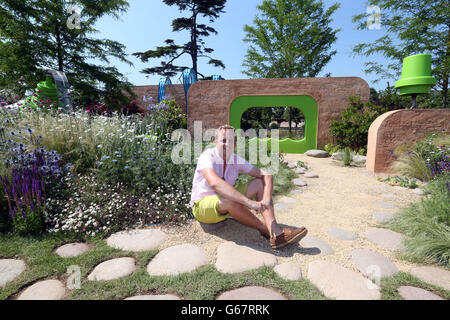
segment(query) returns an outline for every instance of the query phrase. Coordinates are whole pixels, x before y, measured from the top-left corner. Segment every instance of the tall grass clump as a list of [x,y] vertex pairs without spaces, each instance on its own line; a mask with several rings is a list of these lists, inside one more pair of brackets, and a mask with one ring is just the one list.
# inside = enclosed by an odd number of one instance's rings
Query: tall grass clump
[[415,203],[397,213],[387,224],[388,227],[405,235],[405,257],[415,261],[432,263],[437,261],[449,267],[450,264],[450,191],[449,174],[445,173],[437,177],[426,186],[425,191],[429,194],[419,202]]

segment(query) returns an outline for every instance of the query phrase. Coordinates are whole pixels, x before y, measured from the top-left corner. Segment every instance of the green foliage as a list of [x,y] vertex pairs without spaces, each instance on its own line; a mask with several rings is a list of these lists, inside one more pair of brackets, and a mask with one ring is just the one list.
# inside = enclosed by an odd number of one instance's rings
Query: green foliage
[[19,214],[16,215],[13,220],[14,233],[24,236],[27,235],[34,235],[41,234],[45,229],[45,223],[44,216],[42,213],[41,209],[37,208],[33,211],[30,210],[30,208],[26,208],[26,217]]
[[418,185],[416,179],[410,179],[406,177],[394,176],[392,177],[390,176],[386,178],[377,177],[377,180],[383,182],[387,182],[389,185],[394,186],[400,186],[406,188],[411,188],[413,189],[418,187]]
[[346,147],[344,148],[343,157],[343,161],[345,166],[349,166],[350,165],[352,160],[352,156],[350,148]]
[[[81,95],[83,104],[93,100],[98,101],[103,99],[113,107],[117,107],[128,100],[124,92],[132,96],[131,85],[117,69],[109,63],[112,56],[122,62],[132,65],[130,61],[126,59],[125,46],[115,41],[96,38],[92,35],[98,31],[93,28],[98,20],[107,14],[118,18],[120,13],[125,12],[129,5],[127,0],[105,0],[99,5],[94,2],[86,0],[75,0],[70,2],[63,0],[52,1],[48,0],[4,0],[1,5],[0,16],[0,80],[0,86],[11,88],[17,93],[23,94],[26,89],[34,89],[39,81],[43,80],[44,73],[48,68],[66,72],[69,81],[76,91]],[[72,17],[67,12],[70,5],[75,5],[82,9],[79,27],[70,28],[66,25]],[[109,64],[105,66],[90,61],[96,60]],[[22,76],[25,80],[24,85],[17,83]]]
[[254,26],[245,25],[244,30],[246,34],[244,41],[250,44],[243,65],[246,69],[243,73],[252,78],[281,78],[316,77],[337,51],[330,51],[333,44],[337,39],[336,35],[340,30],[334,30],[329,26],[332,21],[331,16],[339,8],[339,4],[332,5],[328,10],[324,10],[323,1],[307,0],[264,0],[262,4],[257,6],[259,13],[253,21]]
[[297,167],[301,168],[302,167],[306,169],[308,169],[308,167],[305,162],[301,161],[297,161]]
[[198,58],[203,57],[209,58],[208,64],[225,69],[223,62],[208,56],[215,49],[205,47],[204,37],[209,37],[212,33],[217,34],[216,30],[210,26],[200,23],[200,17],[207,18],[211,24],[223,11],[226,0],[163,0],[163,2],[169,6],[177,6],[180,12],[188,11],[191,16],[187,17],[176,18],[172,22],[173,32],[189,31],[189,42],[182,45],[178,45],[171,39],[165,40],[165,46],[157,47],[156,50],[149,50],[145,52],[137,52],[132,54],[141,59],[141,61],[146,63],[149,59],[158,58],[166,58],[167,60],[161,62],[161,66],[143,69],[141,73],[150,74],[156,74],[167,77],[172,77],[187,68],[186,66],[175,66],[173,62],[185,54],[190,56],[192,60],[192,69],[204,78],[207,78],[198,71]]
[[330,156],[335,153],[341,150],[341,147],[338,145],[333,143],[329,143],[324,146],[324,149]]
[[[440,91],[441,97],[441,108],[448,108],[448,83],[450,60],[449,52],[450,42],[450,27],[448,21],[450,16],[448,0],[423,0],[419,1],[387,0],[370,0],[367,5],[377,5],[381,11],[381,28],[386,31],[383,36],[376,40],[369,43],[362,43],[355,46],[352,51],[357,55],[369,56],[380,53],[386,58],[387,64],[382,64],[375,62],[369,62],[365,63],[367,73],[376,73],[382,78],[400,78],[403,59],[411,55],[422,53],[430,53],[432,57],[432,74],[437,80],[436,89]],[[353,22],[357,22],[359,31],[368,29],[367,20],[371,14],[363,13],[353,17]]]
[[369,101],[365,105],[361,102],[360,97],[349,97],[350,106],[347,109],[341,112],[341,120],[331,120],[330,133],[335,139],[340,148],[348,147],[363,153],[367,150],[367,140],[369,127],[376,118],[388,110],[384,107],[378,106]]
[[409,207],[398,212],[387,225],[394,230],[405,234],[406,238],[404,242],[407,254],[406,257],[428,263],[435,263],[438,261],[448,266],[450,262],[450,191],[448,188],[449,175],[443,175],[432,181],[424,188],[429,195],[421,200],[419,203],[414,203]]

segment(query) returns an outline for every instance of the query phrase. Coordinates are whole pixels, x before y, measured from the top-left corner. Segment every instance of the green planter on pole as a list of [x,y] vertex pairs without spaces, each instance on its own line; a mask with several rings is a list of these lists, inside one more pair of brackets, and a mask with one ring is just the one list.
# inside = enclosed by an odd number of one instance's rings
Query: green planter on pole
[[431,87],[436,84],[436,80],[431,76],[431,54],[418,54],[412,56],[406,57],[403,62],[402,76],[400,80],[396,82],[395,87],[400,89],[400,95],[428,94]]

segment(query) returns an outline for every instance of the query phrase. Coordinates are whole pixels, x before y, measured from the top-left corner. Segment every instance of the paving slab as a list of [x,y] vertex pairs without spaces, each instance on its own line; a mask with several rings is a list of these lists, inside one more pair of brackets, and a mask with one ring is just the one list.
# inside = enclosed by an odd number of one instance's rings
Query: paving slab
[[290,162],[287,164],[288,168],[292,169],[297,168],[297,164],[294,162]]
[[390,212],[375,212],[372,217],[377,221],[380,222],[385,222],[391,219],[394,215],[394,213]]
[[291,262],[287,262],[274,266],[274,271],[281,277],[286,280],[295,281],[301,278],[302,276],[301,270],[299,265],[295,263]]
[[387,209],[395,209],[396,207],[396,205],[391,203],[381,201],[377,201],[376,204],[377,206]]
[[276,203],[274,206],[274,210],[277,211],[286,211],[291,209],[292,208],[288,205],[283,203]]
[[263,287],[253,286],[245,287],[229,291],[223,293],[217,297],[217,300],[289,300],[278,292],[274,290]]
[[403,299],[408,300],[447,300],[429,291],[425,290],[424,289],[410,286],[402,286],[398,288],[399,295],[400,294],[401,295]]
[[294,170],[295,173],[300,174],[304,174],[306,171],[306,169],[302,167],[300,168],[298,168]]
[[150,262],[147,267],[147,272],[151,275],[177,275],[183,273],[191,272],[202,266],[206,265],[208,262],[208,257],[203,249],[193,244],[182,244],[167,248],[158,253]]
[[393,194],[385,193],[386,194],[382,194],[382,197],[385,199],[395,199],[399,198],[397,196]]
[[325,296],[339,300],[373,300],[380,299],[380,288],[370,280],[365,278],[361,275],[351,270],[330,262],[318,260],[320,261],[311,261],[308,266],[308,279],[320,289],[323,292]]
[[165,233],[159,230],[155,229],[136,229],[132,230],[124,231],[116,233],[110,236],[106,241],[109,246],[119,249],[127,251],[132,251],[136,252],[143,251],[154,250],[158,248],[165,241],[167,237]]
[[137,295],[139,296],[135,296],[129,297],[123,300],[181,300],[180,298],[174,295]]
[[294,195],[303,193],[303,190],[299,189],[297,189],[292,191],[291,190],[291,195]]
[[327,233],[333,237],[340,240],[354,240],[358,238],[357,234],[354,233],[350,231],[344,229],[338,228],[332,227],[334,228],[329,228],[327,229]]
[[105,281],[112,280],[128,276],[132,274],[136,270],[135,261],[132,257],[122,257],[108,260],[97,265],[88,277],[89,280],[94,281]]
[[297,186],[302,187],[307,186],[307,182],[301,179],[297,178],[298,179],[293,179],[292,181],[296,187]]
[[422,267],[416,267],[411,269],[410,273],[425,282],[439,286],[447,290],[450,290],[450,271],[441,268],[429,266],[424,266]]
[[305,173],[304,176],[306,178],[319,178],[319,175],[314,173]]
[[328,152],[324,151],[325,150],[311,149],[313,150],[309,150],[306,152],[304,154],[311,157],[320,158],[325,158],[329,157],[329,156]]
[[351,257],[353,262],[359,271],[364,275],[371,278],[377,278],[394,275],[399,271],[395,264],[390,260],[386,257],[376,252],[370,250],[364,249],[357,249],[350,252]]
[[298,202],[296,201],[298,200],[288,197],[284,196],[280,198],[279,201],[290,204]]
[[13,259],[1,259],[0,262],[0,287],[4,286],[9,282],[15,279],[16,278],[25,270],[26,266],[24,261],[23,260]]
[[43,280],[45,281],[40,281],[32,285],[26,289],[18,296],[17,300],[62,300],[66,294],[66,290],[64,285],[61,281],[55,280]]
[[244,245],[238,245],[233,242],[229,241],[220,244],[217,249],[217,258],[215,266],[221,273],[238,273],[259,268],[263,266],[275,266],[277,262],[277,258],[273,254]]
[[400,250],[404,248],[402,244],[403,238],[404,238],[402,234],[395,232],[391,230],[378,228],[371,228],[366,233],[366,238],[377,245],[386,249],[395,250]]
[[62,246],[61,246],[55,250],[55,253],[61,257],[67,258],[71,257],[75,257],[82,254],[87,251],[89,250],[89,246],[85,243],[69,243]]
[[325,255],[329,255],[334,254],[334,251],[329,244],[322,240],[313,236],[308,235],[300,241],[301,246],[305,248],[314,248],[318,249],[320,254]]

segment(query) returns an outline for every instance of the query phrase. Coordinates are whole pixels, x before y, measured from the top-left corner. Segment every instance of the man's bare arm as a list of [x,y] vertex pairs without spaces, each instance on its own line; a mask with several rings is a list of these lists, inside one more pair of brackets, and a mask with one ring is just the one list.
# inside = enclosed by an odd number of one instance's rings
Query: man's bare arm
[[225,198],[232,201],[237,202],[246,206],[250,207],[250,208],[259,210],[261,208],[261,204],[259,202],[253,201],[249,199],[231,186],[231,185],[222,179],[217,176],[217,175],[212,168],[202,169],[202,173],[210,186],[219,194]]

